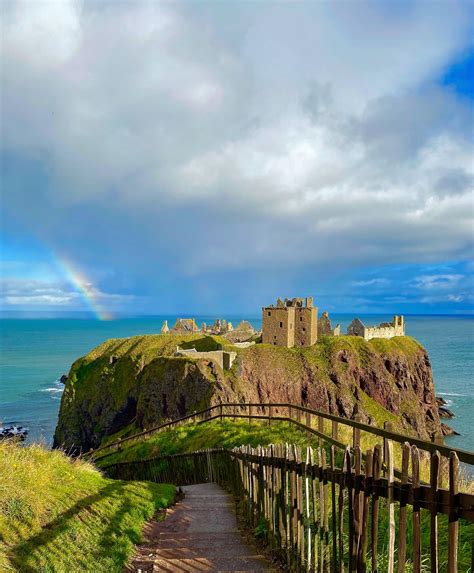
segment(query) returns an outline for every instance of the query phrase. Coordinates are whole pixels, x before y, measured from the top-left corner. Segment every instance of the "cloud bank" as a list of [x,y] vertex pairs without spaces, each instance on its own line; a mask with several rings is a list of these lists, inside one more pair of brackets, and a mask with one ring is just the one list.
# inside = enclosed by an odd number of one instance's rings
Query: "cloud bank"
[[440,289],[453,304],[461,301],[452,279],[431,280],[420,266],[468,260],[472,253],[473,208],[472,191],[473,174],[472,103],[438,81],[446,69],[469,48],[473,11],[467,4],[319,3],[104,3],[64,1],[55,3],[5,3],[2,18],[2,158],[5,216],[3,225],[8,235],[27,233],[55,252],[59,248],[95,277],[99,291],[156,299],[154,310],[162,311],[185,299],[187,308],[211,308],[214,301],[232,298],[221,305],[252,308],[266,297],[309,288],[316,296],[331,292],[358,302],[356,291],[381,291],[393,297],[387,276],[359,276],[362,269],[380,269],[399,265],[416,266],[420,279],[409,278],[416,291]]

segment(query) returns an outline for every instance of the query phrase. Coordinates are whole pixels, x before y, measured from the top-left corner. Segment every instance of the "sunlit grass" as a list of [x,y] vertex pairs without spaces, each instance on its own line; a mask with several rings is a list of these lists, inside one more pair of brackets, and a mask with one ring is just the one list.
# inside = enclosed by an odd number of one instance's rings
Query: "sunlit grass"
[[120,572],[132,553],[134,545],[140,541],[142,527],[158,508],[165,507],[171,503],[175,490],[174,486],[139,482],[124,482],[107,479],[89,463],[72,460],[59,451],[50,451],[36,445],[25,447],[6,442],[0,442],[0,571],[19,571],[23,573],[81,571],[95,571]]

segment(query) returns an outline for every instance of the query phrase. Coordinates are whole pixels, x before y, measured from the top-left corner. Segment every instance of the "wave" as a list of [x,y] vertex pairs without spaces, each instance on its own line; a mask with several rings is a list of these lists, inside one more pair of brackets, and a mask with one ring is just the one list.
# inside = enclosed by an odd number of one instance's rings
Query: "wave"
[[64,390],[64,388],[59,388],[53,387],[51,388],[41,388],[40,392],[50,392],[53,394],[55,394],[57,392],[63,392]]
[[437,392],[438,395],[445,396],[462,397],[467,397],[469,396],[465,394],[446,392]]
[[62,394],[64,390],[64,384],[58,379],[53,382],[54,386],[48,387],[49,388],[45,388],[38,390],[41,392],[45,392],[49,393],[53,398],[55,394]]

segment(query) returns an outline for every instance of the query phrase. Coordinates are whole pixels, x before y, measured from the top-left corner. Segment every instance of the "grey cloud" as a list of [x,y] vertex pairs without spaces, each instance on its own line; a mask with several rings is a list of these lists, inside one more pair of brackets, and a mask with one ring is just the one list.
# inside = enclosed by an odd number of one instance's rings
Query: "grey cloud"
[[144,2],[109,4],[66,2],[10,5],[4,16],[2,130],[2,151],[43,167],[46,181],[43,188],[25,179],[13,193],[7,193],[6,206],[24,226],[50,245],[61,245],[87,266],[109,264],[146,291],[169,286],[175,277],[196,277],[204,273],[252,270],[287,268],[422,262],[467,257],[472,249],[472,141],[466,140],[467,105],[431,82],[468,42],[469,7],[457,4],[450,8],[419,3],[401,5],[304,3],[248,6],[205,4],[201,12],[195,6]]

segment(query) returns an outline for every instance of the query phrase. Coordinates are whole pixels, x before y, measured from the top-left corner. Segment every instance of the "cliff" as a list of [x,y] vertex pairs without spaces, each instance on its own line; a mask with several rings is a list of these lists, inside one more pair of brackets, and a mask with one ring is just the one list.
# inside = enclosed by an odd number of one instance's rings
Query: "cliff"
[[[408,337],[399,337],[388,340],[375,339],[366,341],[359,337],[322,337],[314,347],[290,349],[260,344],[244,349],[237,349],[221,338],[197,334],[188,336],[170,335],[149,335],[107,341],[73,364],[65,385],[54,442],[55,446],[77,451],[97,447],[105,437],[133,422],[137,428],[148,428],[168,418],[178,417],[220,402],[290,402],[351,418],[356,406],[366,422],[382,425],[385,420],[391,420],[397,429],[414,433],[424,438],[441,431],[441,427],[428,354],[419,343]],[[183,348],[195,347],[199,350],[215,350],[222,346],[238,353],[230,371],[225,371],[210,360],[174,355],[177,345]]]

